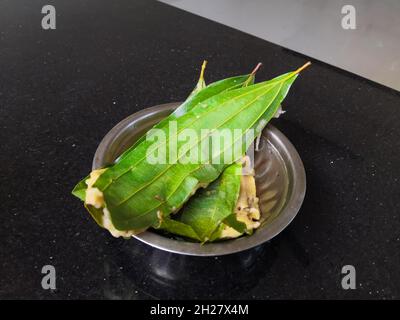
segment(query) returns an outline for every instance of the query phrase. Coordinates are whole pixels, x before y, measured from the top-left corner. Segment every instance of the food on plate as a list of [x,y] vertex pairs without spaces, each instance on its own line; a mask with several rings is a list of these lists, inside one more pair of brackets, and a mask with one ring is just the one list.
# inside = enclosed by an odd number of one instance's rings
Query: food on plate
[[253,142],[260,134],[271,118],[282,113],[280,105],[298,75],[309,63],[294,71],[284,74],[273,79],[255,84],[254,80],[259,64],[252,73],[225,79],[206,85],[204,81],[204,72],[207,62],[203,62],[199,80],[191,94],[174,112],[152,128],[145,136],[141,137],[112,164],[106,167],[95,170],[77,184],[72,193],[83,201],[86,208],[98,224],[109,231],[114,236],[127,238],[151,228],[203,243],[232,238],[251,233],[260,225],[260,214],[253,173],[243,169],[244,164],[249,162],[246,152]]

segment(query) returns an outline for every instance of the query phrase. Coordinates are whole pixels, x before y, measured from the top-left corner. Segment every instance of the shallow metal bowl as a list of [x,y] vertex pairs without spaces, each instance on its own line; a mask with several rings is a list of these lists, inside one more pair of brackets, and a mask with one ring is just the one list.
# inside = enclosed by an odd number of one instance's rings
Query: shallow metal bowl
[[[301,160],[293,145],[280,131],[270,124],[263,132],[259,146],[259,151],[255,153],[254,163],[256,175],[257,194],[260,199],[260,204],[262,225],[250,236],[244,236],[240,238],[201,245],[197,243],[169,238],[152,231],[147,231],[134,237],[147,244],[159,249],[181,254],[200,256],[215,256],[229,254],[249,249],[259,245],[271,239],[279,233],[289,224],[299,211],[305,195],[306,185],[305,171]],[[177,107],[180,103],[168,103],[145,109],[124,119],[108,132],[99,145],[94,157],[92,168],[96,169],[112,163],[117,159],[119,155],[131,145],[150,128],[168,115]]]

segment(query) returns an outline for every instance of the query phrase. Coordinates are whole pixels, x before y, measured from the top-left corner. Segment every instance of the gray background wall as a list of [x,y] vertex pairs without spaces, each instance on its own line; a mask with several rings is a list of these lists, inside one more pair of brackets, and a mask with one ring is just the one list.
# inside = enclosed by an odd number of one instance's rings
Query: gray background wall
[[[337,0],[281,0],[277,1],[266,0],[161,0],[163,2],[221,23],[315,58],[395,89],[400,90],[400,0],[349,0],[345,1]],[[343,15],[340,9],[347,4],[353,5],[356,10],[356,30],[346,30],[342,28],[341,22]]]

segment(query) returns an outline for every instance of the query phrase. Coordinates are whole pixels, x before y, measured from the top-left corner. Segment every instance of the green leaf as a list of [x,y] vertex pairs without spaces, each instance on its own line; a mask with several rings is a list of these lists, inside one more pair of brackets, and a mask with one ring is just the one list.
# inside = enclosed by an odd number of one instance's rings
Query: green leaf
[[[236,238],[244,234],[248,234],[249,235],[253,233],[253,229],[249,230],[246,225],[245,223],[238,221],[235,213],[232,214],[226,218],[224,220],[212,235],[210,239],[210,241],[215,241],[223,239],[227,239],[223,236],[223,232],[226,227],[229,227],[233,229],[239,233],[239,235],[233,237]],[[230,238],[231,236],[227,237]],[[225,235],[226,237],[226,232]]]
[[[196,239],[205,242],[210,240],[211,236],[225,218],[232,214],[238,198],[240,188],[241,164],[236,163],[227,167],[218,179],[212,183],[205,189],[198,191],[183,208],[177,218],[177,222],[181,223],[179,228],[172,229],[171,225],[163,224],[159,227],[165,230],[179,235],[186,236],[188,229],[196,233],[197,237],[190,236],[190,238]],[[168,219],[172,221],[176,220]]]
[[[194,106],[211,97],[222,92],[234,89],[239,88],[245,83],[250,84],[254,83],[254,74],[249,75],[242,75],[228,78],[212,83],[204,88],[202,84],[204,81],[201,74],[198,84],[186,101],[182,104],[170,115],[157,124],[152,128],[161,128],[168,124],[169,122],[177,119],[191,110]],[[85,181],[90,177],[88,175],[78,183],[71,193],[80,199],[80,200],[85,201],[85,195],[87,187]],[[136,146],[145,140],[146,134],[140,138],[130,147],[119,156],[116,162],[118,162],[124,158],[129,153],[136,148]]]
[[[159,129],[168,137],[168,141],[161,140],[155,143],[146,139],[125,155],[120,161],[109,168],[99,177],[94,186],[103,192],[105,203],[110,213],[110,218],[117,230],[138,230],[150,227],[157,227],[160,221],[182,206],[196,191],[200,187],[204,187],[216,179],[228,164],[214,164],[212,160],[233,150],[232,163],[240,157],[277,111],[281,102],[285,97],[291,85],[295,80],[302,68],[295,71],[266,82],[237,89],[221,92],[197,104],[186,113],[176,119],[177,127],[175,131],[166,125]],[[188,127],[197,133],[196,138],[190,141],[190,149],[198,147],[202,140],[209,138],[201,135],[202,129],[218,130],[228,130],[241,129],[243,133],[240,137],[242,149],[233,147],[237,141],[232,141],[228,149],[219,150],[205,163],[185,163],[171,160],[181,160],[185,153],[180,152],[175,159],[169,156],[171,148],[180,149],[188,144],[183,140],[178,140],[180,133]],[[167,156],[167,163],[150,163],[147,159],[148,152],[164,146],[164,151]],[[250,137],[246,134],[250,129],[254,129],[255,135]]]
[[93,206],[85,204],[85,207],[95,221],[99,226],[103,227],[103,210],[102,208],[98,209]]
[[242,234],[248,231],[245,223],[238,221],[236,217],[236,214],[231,214],[231,215],[225,218],[223,222],[226,225],[234,229],[240,233]]
[[157,229],[163,230],[175,235],[183,236],[197,241],[201,241],[201,240],[198,235],[192,227],[186,224],[176,220],[169,218],[171,217],[166,217],[168,218],[163,219]]
[[84,178],[76,185],[72,191],[72,194],[80,199],[80,200],[85,201],[87,185],[86,182],[87,179],[89,179],[90,175],[89,175]]
[[[116,228],[120,230],[142,229],[151,226],[157,225],[159,213],[166,216],[186,202],[197,189],[215,180],[226,166],[222,164],[183,164],[179,162],[172,163],[169,158],[166,164],[151,164],[146,159],[147,149],[165,144],[165,149],[168,156],[171,146],[179,151],[185,141],[178,141],[178,135],[185,127],[196,131],[197,137],[191,146],[195,147],[200,143],[201,129],[232,129],[242,129],[244,133],[253,128],[257,136],[274,115],[296,77],[296,73],[291,73],[278,81],[267,82],[221,93],[210,98],[197,105],[191,110],[177,120],[177,132],[170,132],[168,127],[161,128],[167,137],[171,137],[170,141],[177,141],[175,145],[165,142],[157,144],[147,140],[140,144],[122,160],[103,173],[96,182],[94,186],[103,192],[106,204],[111,214],[112,221]],[[246,137],[243,133],[243,147],[239,154],[234,150],[233,161],[239,159],[254,139]],[[219,154],[223,156],[226,150],[221,150]],[[178,158],[182,157],[181,153]]]
[[[184,103],[174,110],[174,112],[167,117],[162,120],[156,125],[152,128],[162,128],[167,125],[171,121],[173,121],[184,115],[188,112],[198,104],[207,99],[222,92],[242,87],[244,83],[249,84],[254,83],[254,75],[242,75],[228,78],[209,84],[211,85],[205,86],[203,77],[204,67],[204,63],[202,69],[199,81],[195,88],[189,96]],[[146,139],[146,134],[140,138],[117,159],[117,162],[123,158],[132,150],[139,144]]]
[[235,163],[226,168],[219,179],[210,184],[206,189],[201,190],[185,205],[181,214],[179,220],[184,223],[191,226],[199,236],[202,241],[206,241],[209,240],[212,234],[224,219],[233,213],[238,197],[240,188],[241,164]]
[[[254,82],[255,72],[246,75],[242,75],[224,79],[214,82],[207,86],[204,80],[204,71],[208,62],[204,60],[200,73],[199,79],[195,87],[184,103],[174,110],[174,112],[154,126],[153,128],[161,128],[168,124],[170,121],[174,121],[188,112],[199,103],[221,92],[239,88],[245,85],[253,84]],[[121,156],[118,157],[117,162],[123,158],[140,143],[146,139],[146,134],[136,141],[133,145],[123,152]]]
[[219,240],[221,237],[220,236],[224,228],[224,223],[221,223],[217,228],[211,235],[209,240],[207,241],[209,242],[213,242]]

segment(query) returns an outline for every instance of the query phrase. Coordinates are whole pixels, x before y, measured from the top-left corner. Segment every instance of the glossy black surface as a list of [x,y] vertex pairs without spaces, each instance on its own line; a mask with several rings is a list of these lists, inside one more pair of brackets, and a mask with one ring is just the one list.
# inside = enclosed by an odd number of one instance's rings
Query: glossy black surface
[[[123,0],[119,1],[87,0],[52,1],[57,10],[57,30],[43,31],[40,26],[42,1],[23,0],[0,2],[0,163],[2,220],[0,226],[0,298],[251,298],[400,298],[400,223],[399,219],[400,131],[400,94],[394,91],[317,62],[298,79],[284,104],[287,114],[272,122],[292,141],[303,160],[307,175],[307,193],[302,209],[290,226],[270,243],[241,254],[215,258],[184,257],[159,251],[133,240],[114,239],[95,225],[82,206],[70,193],[75,183],[90,171],[92,157],[101,138],[120,120],[144,107],[184,99],[193,87],[202,59],[208,59],[207,81],[247,72],[259,61],[265,63],[257,78],[264,79],[298,68],[307,58],[253,37],[156,2]],[[57,291],[46,291],[41,288],[41,267],[47,264],[55,265],[57,273]],[[341,267],[347,264],[354,265],[357,271],[357,290],[341,289]]]

